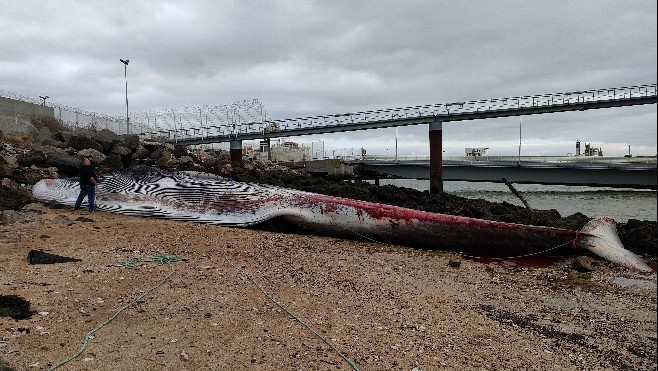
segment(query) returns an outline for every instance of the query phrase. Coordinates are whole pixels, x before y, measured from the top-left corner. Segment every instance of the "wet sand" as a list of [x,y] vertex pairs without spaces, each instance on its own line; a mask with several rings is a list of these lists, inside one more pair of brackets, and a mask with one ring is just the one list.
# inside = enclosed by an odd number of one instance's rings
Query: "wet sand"
[[[58,368],[65,370],[243,370],[495,370],[656,370],[656,275],[631,272],[589,255],[537,260],[544,266],[516,261],[481,261],[465,259],[454,253],[422,250],[373,242],[215,226],[117,215],[101,212],[91,213],[35,206],[44,211],[41,222],[0,225],[0,295],[16,295],[30,302],[32,318],[20,319],[1,317],[0,366],[18,370],[47,369],[79,352],[86,334],[119,312],[115,318],[95,332],[80,356]],[[55,264],[29,264],[27,256],[32,249],[81,260]],[[172,256],[188,259],[167,264],[140,261],[151,256]],[[584,259],[594,270],[582,273],[571,268],[575,259]],[[136,258],[133,268],[121,264]]]

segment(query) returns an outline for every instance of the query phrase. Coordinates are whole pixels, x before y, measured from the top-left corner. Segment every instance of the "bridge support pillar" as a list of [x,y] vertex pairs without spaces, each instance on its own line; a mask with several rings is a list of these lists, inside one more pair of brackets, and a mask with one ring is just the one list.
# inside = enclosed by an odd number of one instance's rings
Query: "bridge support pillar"
[[429,153],[430,161],[430,172],[429,176],[430,180],[430,193],[434,194],[443,192],[442,161],[442,121],[434,122],[429,124],[429,137],[430,149]]
[[267,160],[270,161],[272,160],[271,145],[271,138],[266,138],[265,141],[266,141],[267,149]]
[[242,162],[242,140],[231,140],[230,143],[230,160],[233,161]]

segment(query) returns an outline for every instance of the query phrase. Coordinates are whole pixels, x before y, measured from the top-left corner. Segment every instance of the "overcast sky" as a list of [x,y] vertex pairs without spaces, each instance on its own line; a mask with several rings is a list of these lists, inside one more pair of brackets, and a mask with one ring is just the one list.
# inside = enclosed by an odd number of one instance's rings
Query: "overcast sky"
[[[657,83],[657,12],[655,0],[483,1],[354,1],[265,0],[107,1],[0,0],[0,90],[31,97],[49,95],[49,102],[116,116],[125,111],[124,59],[130,59],[127,73],[130,112],[208,105],[223,105],[256,98],[265,106],[268,118],[279,119],[451,102]],[[564,155],[575,152],[576,139],[601,148],[606,156],[626,155],[630,144],[632,155],[656,155],[656,105],[522,117],[522,155]],[[514,155],[519,152],[519,117],[448,123],[442,125],[445,155],[462,155],[465,147],[488,147],[490,155]],[[325,140],[325,149],[366,148],[369,154],[394,154],[397,135],[399,155],[428,154],[427,125],[391,129],[371,130],[292,139],[303,142]]]

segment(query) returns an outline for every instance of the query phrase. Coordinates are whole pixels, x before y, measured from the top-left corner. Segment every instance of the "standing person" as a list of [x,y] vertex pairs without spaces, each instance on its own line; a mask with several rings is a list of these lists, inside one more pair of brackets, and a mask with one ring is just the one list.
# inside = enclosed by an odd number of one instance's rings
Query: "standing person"
[[95,209],[95,199],[96,185],[98,181],[97,175],[91,163],[92,156],[84,156],[80,170],[80,192],[75,204],[74,210],[79,210],[84,199],[86,196],[88,199],[88,210],[92,213]]
[[221,169],[220,171],[223,177],[226,178],[227,181],[232,182],[233,182],[233,178],[231,174],[231,165],[229,164],[225,164]]

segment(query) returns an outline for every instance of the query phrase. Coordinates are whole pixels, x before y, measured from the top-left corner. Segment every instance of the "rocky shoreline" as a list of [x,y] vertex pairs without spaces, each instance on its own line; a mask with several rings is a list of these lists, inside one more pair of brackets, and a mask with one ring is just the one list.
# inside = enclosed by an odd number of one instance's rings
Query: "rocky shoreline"
[[[506,222],[579,230],[593,217],[578,213],[564,217],[555,210],[532,210],[507,203],[495,203],[480,199],[468,199],[444,193],[435,194],[390,185],[378,186],[363,182],[347,182],[336,179],[325,179],[303,174],[271,162],[247,160],[233,164],[225,150],[195,150],[162,142],[140,140],[139,135],[118,135],[108,130],[85,130],[67,131],[51,122],[43,125],[27,125],[22,132],[0,136],[2,147],[0,154],[0,210],[18,210],[33,201],[29,187],[44,178],[76,177],[81,156],[91,155],[101,172],[111,172],[137,165],[151,165],[167,170],[191,170],[220,175],[228,168],[236,181],[268,184],[328,195],[404,207],[424,211]],[[656,265],[658,229],[657,221],[632,220],[618,224],[618,234],[626,249],[644,257],[650,264]],[[0,221],[9,218],[0,214]]]
[[[40,179],[75,176],[81,155],[91,154],[104,171],[112,171],[136,164],[148,164],[170,169],[203,171],[218,174],[229,161],[225,151],[200,152],[101,131],[75,132],[41,129],[2,135],[0,160],[0,370],[48,369],[71,359],[62,369],[227,370],[249,369],[396,370],[656,370],[656,275],[630,271],[579,251],[577,256],[549,257],[532,261],[467,259],[455,253],[389,245],[384,242],[361,241],[302,234],[288,226],[272,222],[253,230],[105,213],[93,213],[34,202],[29,187]],[[577,228],[590,218],[581,214],[562,217],[554,210],[531,212],[524,208],[394,187],[335,181],[298,174],[276,164],[249,162],[230,165],[235,180],[266,183],[336,196],[386,203],[417,209],[505,221]],[[626,246],[656,266],[656,222],[631,221],[619,225],[620,237]],[[104,322],[78,357],[73,358],[89,332]],[[154,257],[184,258],[169,264],[148,263]]]

